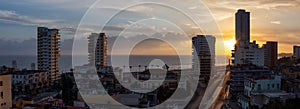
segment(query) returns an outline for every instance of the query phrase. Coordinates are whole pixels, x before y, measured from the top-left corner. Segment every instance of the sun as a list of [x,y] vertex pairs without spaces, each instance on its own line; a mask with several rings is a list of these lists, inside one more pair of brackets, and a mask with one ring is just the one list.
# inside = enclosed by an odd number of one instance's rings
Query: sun
[[226,51],[229,51],[234,50],[234,46],[236,42],[236,40],[234,39],[229,39],[231,40],[226,40],[225,39],[224,44]]

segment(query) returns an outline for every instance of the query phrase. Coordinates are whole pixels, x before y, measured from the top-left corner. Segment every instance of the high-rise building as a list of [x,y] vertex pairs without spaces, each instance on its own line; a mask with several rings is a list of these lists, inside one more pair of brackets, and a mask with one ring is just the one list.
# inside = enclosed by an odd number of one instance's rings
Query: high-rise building
[[274,42],[268,41],[267,43],[266,41],[266,45],[265,43],[263,47],[264,49],[264,65],[270,68],[275,67],[273,66],[277,66],[278,50],[278,42]]
[[17,68],[17,62],[18,61],[14,60],[12,62],[12,68],[18,69]]
[[31,63],[31,70],[35,70],[36,69],[35,64],[36,63]]
[[107,41],[106,34],[104,33],[96,34],[98,33],[92,33],[88,38],[88,46],[89,60],[89,64],[91,65],[95,65],[98,67],[96,68],[101,67],[107,66]]
[[45,27],[38,27],[37,30],[37,38],[38,42],[37,44],[38,66],[38,70],[41,70],[48,71],[49,80],[50,82],[54,82],[55,80],[59,79],[59,67],[58,62],[60,55],[60,39],[59,30],[57,29],[49,29]]
[[211,73],[215,65],[215,41],[216,41],[215,37],[214,37],[210,35],[197,35],[197,36],[192,38],[193,48],[193,69],[195,72],[199,72],[200,70],[200,80],[202,80],[207,83],[209,81]]
[[241,9],[239,9],[237,13],[235,15],[235,20],[236,26],[235,24],[236,32],[236,41],[238,45],[243,47],[244,46],[248,46],[248,45],[250,41],[250,12],[246,12],[245,10]]
[[250,12],[246,12],[245,10],[239,9],[237,13],[236,14],[236,41],[235,50],[232,51],[232,57],[234,58],[231,62],[235,64],[233,65],[252,64],[259,66],[264,66],[264,50],[263,48],[259,48],[259,46],[260,45],[256,44],[256,41],[250,42]]
[[300,59],[300,46],[294,46],[293,49],[293,57],[296,59]]

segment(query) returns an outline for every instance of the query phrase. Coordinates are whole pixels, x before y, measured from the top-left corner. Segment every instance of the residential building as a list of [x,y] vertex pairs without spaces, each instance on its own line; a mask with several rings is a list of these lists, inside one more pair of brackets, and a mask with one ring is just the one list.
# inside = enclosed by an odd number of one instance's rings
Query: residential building
[[254,43],[249,43],[248,47],[242,47],[236,46],[235,50],[232,51],[233,62],[235,66],[245,64],[253,64],[259,66],[264,66],[264,50],[263,48],[259,48],[259,45],[255,43],[257,42],[255,41],[252,42]]
[[250,40],[250,12],[246,12],[245,10],[241,9],[239,9],[237,13],[235,15],[235,21],[236,25],[235,23],[236,33],[236,41],[238,46],[244,47],[248,47]]
[[263,45],[264,51],[264,65],[270,68],[272,68],[276,66],[277,66],[278,52],[278,42],[275,42],[267,41],[266,44]]
[[296,78],[300,78],[300,66],[282,66],[280,69],[280,73],[284,74],[286,77]]
[[294,46],[293,49],[293,57],[296,59],[300,59],[300,46]]
[[[132,75],[136,78],[141,81],[145,81],[139,84],[138,85],[143,89],[149,89],[156,88],[162,85],[162,86],[166,86],[170,88],[171,89],[181,88],[186,89],[186,87],[184,81],[185,80],[181,80],[184,82],[180,82],[178,78],[180,78],[180,70],[173,70],[167,71],[167,74],[165,75],[161,75],[166,72],[165,71],[158,69],[149,69],[142,72],[138,72],[126,73],[126,77],[131,77],[128,75]],[[161,80],[165,80],[164,81],[161,85]],[[153,79],[149,80],[148,79],[152,78]],[[126,79],[129,80],[130,78]],[[150,73],[151,71],[151,75]],[[146,81],[144,80],[148,80]]]
[[208,82],[215,66],[215,44],[216,40],[214,36],[208,35],[198,35],[192,38],[193,50],[193,64],[192,68],[194,72],[200,72],[200,80],[202,80],[207,84]]
[[239,9],[237,13],[235,14],[236,20],[236,41],[235,50],[232,51],[232,57],[235,59],[232,59],[232,64],[233,62],[236,67],[236,65],[247,64],[253,64],[259,66],[264,66],[264,50],[263,48],[259,48],[259,46],[260,45],[256,44],[256,41],[250,42],[250,12],[246,12],[245,10]]
[[291,77],[284,77],[286,78],[282,78],[282,87],[281,85],[282,90],[289,93],[293,93],[297,95],[296,96],[298,99],[300,96],[300,79],[298,79]]
[[236,100],[239,94],[243,94],[244,90],[244,84],[245,78],[249,78],[253,77],[254,78],[265,77],[269,77],[273,72],[266,68],[258,66],[252,65],[240,65],[242,66],[237,66],[231,67],[230,74],[230,84],[229,95],[231,99]]
[[240,95],[238,101],[240,105],[243,109],[250,109],[254,106],[256,106],[260,108],[262,108],[262,106],[266,105],[271,101],[275,99],[279,100],[284,103],[287,99],[291,99],[295,98],[295,94],[291,93],[288,93],[281,91],[281,76],[277,76],[271,75],[273,76],[267,77],[256,78],[254,77],[246,78],[244,84],[244,93]]
[[37,44],[38,66],[38,70],[44,70],[48,71],[49,81],[53,82],[59,79],[59,66],[58,62],[60,57],[60,39],[59,30],[57,29],[51,29],[44,27],[38,27],[37,30]]
[[106,34],[104,33],[99,33],[101,34],[96,33],[92,33],[88,38],[88,42],[89,64],[91,65],[95,65],[98,67],[96,68],[101,67],[107,66],[107,41]]
[[11,81],[12,83],[11,78],[11,74],[7,73],[0,72],[1,73],[0,76],[0,108],[3,109],[8,109],[12,107],[12,93],[11,88],[12,90],[11,86],[12,87]]
[[49,86],[49,79],[48,71],[36,70],[23,70],[21,71],[16,71],[12,73],[12,77],[11,79],[13,87],[12,90],[14,94],[15,95],[22,94],[35,93],[40,90],[40,92],[44,88],[48,86]]

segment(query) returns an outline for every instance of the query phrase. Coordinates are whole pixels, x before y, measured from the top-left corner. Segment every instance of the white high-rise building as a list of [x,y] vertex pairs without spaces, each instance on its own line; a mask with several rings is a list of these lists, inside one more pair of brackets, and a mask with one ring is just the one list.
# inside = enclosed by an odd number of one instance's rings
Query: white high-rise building
[[234,65],[251,64],[253,64],[259,66],[264,66],[264,50],[263,48],[259,48],[258,44],[256,44],[256,41],[253,41],[253,43],[249,43],[248,47],[239,47],[237,46],[234,51],[233,55],[234,59],[233,61]]
[[200,72],[200,80],[201,78],[206,82],[208,82],[210,78],[211,72],[212,72],[215,65],[215,44],[216,40],[215,37],[214,37],[210,35],[198,35],[192,38],[193,48],[193,64],[192,68],[194,72]]
[[264,66],[264,50],[263,48],[259,48],[259,46],[260,45],[256,44],[256,41],[250,42],[250,12],[246,12],[245,10],[239,9],[237,13],[235,14],[236,16],[236,41],[235,50],[233,50],[232,57],[234,58],[233,61],[234,65],[251,64],[253,64],[259,66]]
[[49,29],[45,27],[38,27],[37,30],[37,38],[38,42],[37,44],[38,66],[38,70],[42,70],[50,72],[48,74],[49,78],[49,82],[52,82],[59,79],[59,67],[58,62],[60,55],[60,39],[59,30],[57,29]]

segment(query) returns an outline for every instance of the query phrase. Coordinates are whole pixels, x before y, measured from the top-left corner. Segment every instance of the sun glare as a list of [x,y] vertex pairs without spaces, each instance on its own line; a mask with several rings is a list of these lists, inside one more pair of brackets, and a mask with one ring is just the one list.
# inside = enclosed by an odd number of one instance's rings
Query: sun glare
[[224,41],[224,45],[226,50],[233,50],[234,48],[234,44],[235,46],[236,40],[234,39],[229,39],[231,40],[226,40]]

